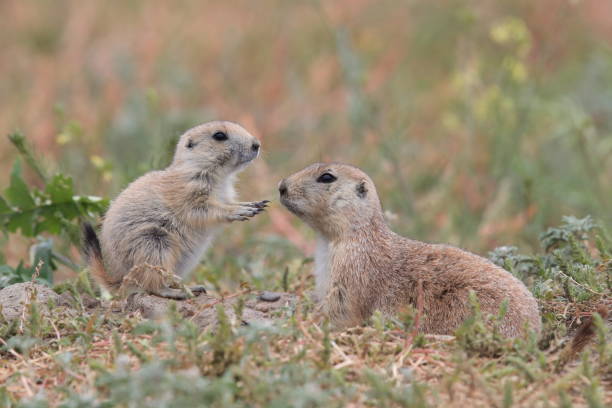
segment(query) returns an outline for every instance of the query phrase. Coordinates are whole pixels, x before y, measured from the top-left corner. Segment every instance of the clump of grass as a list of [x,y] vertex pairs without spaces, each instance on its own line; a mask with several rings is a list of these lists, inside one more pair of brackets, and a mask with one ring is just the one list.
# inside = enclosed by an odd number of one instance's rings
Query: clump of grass
[[582,302],[601,298],[612,289],[610,277],[612,273],[612,242],[604,229],[588,216],[584,218],[563,217],[563,223],[558,227],[550,228],[540,236],[540,244],[544,253],[531,256],[518,254],[518,248],[505,246],[498,248],[489,254],[490,259],[527,283],[538,297],[544,299],[563,299],[570,302]]
[[469,299],[471,310],[471,314],[462,325],[455,333],[458,343],[469,355],[477,355],[485,357],[498,357],[511,346],[512,341],[508,339],[499,331],[507,311],[507,301],[501,303],[498,315],[487,315],[482,312],[476,294],[470,290]]
[[242,342],[236,335],[234,326],[236,323],[231,322],[222,305],[217,305],[217,314],[218,324],[214,331],[215,332],[209,342],[209,346],[212,351],[212,355],[210,360],[203,363],[201,367],[203,373],[209,375],[215,375],[219,376],[226,372],[229,367],[239,361],[243,353],[243,346]]
[[[593,315],[593,338],[580,354],[559,365],[568,334],[599,305],[610,301],[605,291],[609,245],[604,231],[593,223],[570,219],[542,236],[547,243],[555,236],[555,244],[534,255],[520,255],[517,250],[497,249],[491,258],[522,278],[534,292],[551,322],[543,336],[549,340],[539,343],[534,336],[511,341],[500,335],[499,326],[506,310],[502,307],[497,315],[484,316],[474,295],[469,298],[474,312],[454,336],[412,336],[418,317],[418,307],[411,307],[394,318],[375,313],[369,324],[339,332],[330,329],[309,302],[277,315],[274,325],[242,325],[245,302],[237,302],[231,312],[216,304],[219,324],[204,331],[188,319],[182,318],[174,304],[163,319],[153,321],[97,309],[80,308],[78,317],[61,311],[48,315],[29,309],[21,332],[2,327],[3,339],[0,349],[5,362],[0,368],[0,399],[7,406],[53,405],[72,406],[169,406],[201,404],[212,406],[370,406],[396,406],[419,407],[446,405],[458,400],[471,404],[527,407],[548,403],[563,405],[569,401],[600,406],[610,403],[608,370],[612,359],[608,325],[599,315]],[[553,271],[559,267],[575,280],[576,291],[567,298],[567,278]],[[583,265],[593,268],[587,275],[568,271]],[[242,298],[250,295],[242,289],[224,296]],[[72,285],[70,290],[87,292],[87,285]]]
[[610,309],[610,301],[612,269],[612,243],[606,230],[594,221],[591,216],[583,218],[564,217],[561,225],[547,230],[539,236],[542,253],[533,255],[520,255],[516,247],[500,247],[488,254],[491,260],[506,269],[525,282],[540,302],[543,319],[543,332],[541,338],[541,345],[544,349],[557,342],[571,330],[579,325],[583,317],[590,314],[601,303]]

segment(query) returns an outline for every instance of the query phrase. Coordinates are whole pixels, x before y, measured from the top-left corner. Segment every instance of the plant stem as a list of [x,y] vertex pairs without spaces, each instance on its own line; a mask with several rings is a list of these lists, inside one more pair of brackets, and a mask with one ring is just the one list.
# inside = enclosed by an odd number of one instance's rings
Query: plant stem
[[21,132],[17,131],[8,135],[8,138],[22,156],[26,162],[34,171],[43,182],[46,183],[48,178],[45,171],[41,165],[39,160],[37,160],[34,154],[31,146],[29,146],[24,135]]

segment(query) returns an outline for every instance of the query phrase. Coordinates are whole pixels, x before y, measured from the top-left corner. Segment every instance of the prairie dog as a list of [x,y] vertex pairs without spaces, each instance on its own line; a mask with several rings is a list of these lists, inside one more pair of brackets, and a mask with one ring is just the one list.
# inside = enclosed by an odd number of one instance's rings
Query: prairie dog
[[[229,222],[247,220],[263,211],[269,201],[249,202],[237,202],[234,188],[235,176],[259,155],[260,142],[242,127],[234,123],[223,121],[215,121],[200,125],[189,130],[180,137],[171,165],[163,170],[149,172],[131,183],[112,203],[104,218],[99,242],[95,230],[88,223],[84,227],[84,247],[92,273],[98,282],[112,291],[140,289],[159,296],[183,300],[189,295],[171,279],[173,275],[183,276],[195,268],[203,253],[211,243],[220,227]],[[202,286],[192,287],[193,292],[206,292]]]
[[381,205],[373,182],[363,171],[350,165],[335,163],[316,163],[281,181],[279,191],[282,204],[316,231],[318,241],[315,261],[316,295],[320,299],[333,324],[339,328],[360,324],[377,309],[385,313],[393,313],[406,304],[416,305],[419,284],[422,288],[423,314],[420,327],[421,331],[434,334],[452,334],[470,314],[469,291],[475,291],[483,312],[497,314],[503,301],[507,300],[508,306],[501,330],[505,336],[514,337],[522,334],[526,326],[539,333],[541,324],[537,302],[523,283],[506,271],[484,258],[451,246],[424,243],[399,236],[389,229],[384,219]]

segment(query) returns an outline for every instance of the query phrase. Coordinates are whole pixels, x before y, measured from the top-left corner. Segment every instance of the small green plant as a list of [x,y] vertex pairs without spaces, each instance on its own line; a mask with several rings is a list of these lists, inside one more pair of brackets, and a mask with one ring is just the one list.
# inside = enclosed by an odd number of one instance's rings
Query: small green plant
[[540,243],[544,251],[541,255],[529,256],[519,254],[516,247],[505,246],[497,248],[488,255],[491,260],[527,283],[538,298],[546,299],[563,298],[569,302],[584,301],[600,298],[612,289],[612,243],[608,237],[607,232],[589,216],[582,218],[566,216],[560,226],[550,228],[540,236]]
[[42,261],[39,281],[52,283],[52,272],[57,269],[57,263],[61,263],[75,270],[79,269],[70,259],[54,250],[52,238],[43,238],[42,234],[47,234],[64,237],[71,243],[75,244],[79,242],[79,230],[77,222],[80,218],[100,216],[108,206],[108,200],[94,196],[83,196],[75,194],[72,177],[58,173],[49,178],[20,133],[13,133],[8,137],[24,158],[26,162],[44,183],[44,188],[29,187],[23,178],[21,162],[18,158],[12,168],[9,185],[0,196],[0,227],[6,233],[17,233],[27,238],[37,237],[37,241],[31,248],[31,259],[28,267],[22,260],[15,268],[5,264],[0,265],[0,288],[18,282],[29,281],[37,265]]
[[101,214],[107,207],[108,201],[100,197],[75,195],[72,178],[62,174],[56,174],[48,181],[43,189],[29,188],[23,179],[21,164],[18,159],[14,165],[11,174],[9,187],[4,191],[4,197],[0,196],[0,224],[5,231],[12,232],[19,232],[26,237],[34,237],[45,232],[58,235],[66,231],[74,241],[78,235],[77,226],[72,222],[79,217],[93,217]]
[[482,312],[476,294],[470,290],[469,299],[472,313],[455,333],[459,345],[470,355],[474,355],[490,357],[498,357],[510,347],[511,341],[507,339],[504,335],[500,333],[499,328],[507,311],[507,302],[503,302],[497,315],[487,315]]
[[215,330],[216,332],[210,340],[209,345],[212,351],[212,359],[204,370],[206,373],[220,376],[233,364],[239,361],[243,353],[243,342],[237,338],[235,328],[222,305],[217,305],[217,318],[219,323]]

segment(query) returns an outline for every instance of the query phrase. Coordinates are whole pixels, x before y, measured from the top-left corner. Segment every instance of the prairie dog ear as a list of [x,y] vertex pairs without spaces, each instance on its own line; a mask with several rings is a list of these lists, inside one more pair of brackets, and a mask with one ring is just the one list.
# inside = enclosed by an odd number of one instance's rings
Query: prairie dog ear
[[368,190],[367,189],[365,180],[363,180],[357,184],[356,189],[357,196],[361,198],[365,198],[367,195]]

